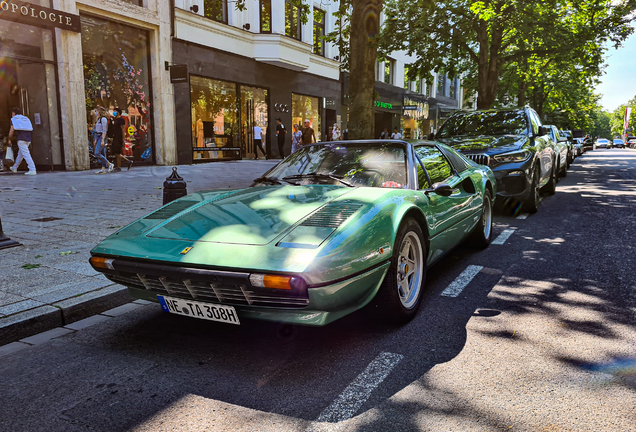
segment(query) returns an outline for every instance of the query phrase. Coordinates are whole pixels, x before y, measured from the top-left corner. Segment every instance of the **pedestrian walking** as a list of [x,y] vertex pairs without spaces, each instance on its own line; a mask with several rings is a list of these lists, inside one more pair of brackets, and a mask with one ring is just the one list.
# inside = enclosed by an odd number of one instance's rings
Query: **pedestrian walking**
[[279,155],[282,159],[285,157],[284,152],[284,147],[287,131],[285,127],[282,123],[281,117],[276,119],[277,124],[276,128],[276,132]]
[[388,129],[388,128],[385,127],[383,132],[381,133],[380,138],[381,139],[389,139],[390,137],[390,133]]
[[[116,167],[114,171],[120,172],[122,159],[128,163],[128,170],[132,167],[133,161],[128,159],[123,153],[125,146],[124,141],[126,120],[122,116],[122,110],[116,107],[113,111],[113,115],[114,119],[112,123],[113,130],[112,133],[112,150],[116,157]],[[108,133],[110,133],[110,124]]]
[[337,141],[341,139],[341,132],[337,124],[334,124],[332,132],[332,139],[333,141]]
[[293,126],[292,139],[292,154],[299,149],[302,144],[302,133],[298,124],[294,124]]
[[402,134],[399,132],[397,127],[395,127],[394,130],[393,134],[391,135],[391,139],[399,140],[402,139]]
[[29,118],[23,115],[20,109],[16,107],[17,108],[12,108],[11,119],[11,126],[7,141],[10,141],[14,134],[16,134],[18,149],[18,153],[14,165],[10,168],[12,172],[16,173],[19,166],[24,158],[26,161],[28,170],[24,175],[36,175],[36,168],[33,160],[30,154],[29,146],[31,145],[33,127]]
[[310,127],[310,122],[307,118],[304,122],[304,127],[302,131],[302,144],[304,145],[311,144],[317,142],[314,130]]
[[98,160],[102,166],[101,170],[96,172],[96,174],[103,174],[111,172],[114,168],[114,164],[110,163],[107,158],[107,141],[106,141],[108,129],[108,124],[107,113],[105,109],[101,107],[97,107],[97,113],[98,117],[95,128],[96,133],[94,145],[94,153]]
[[267,157],[264,149],[262,145],[262,131],[261,127],[256,124],[255,123],[253,130],[255,149],[255,160],[259,159],[258,158],[258,149],[260,149],[263,155],[263,156]]

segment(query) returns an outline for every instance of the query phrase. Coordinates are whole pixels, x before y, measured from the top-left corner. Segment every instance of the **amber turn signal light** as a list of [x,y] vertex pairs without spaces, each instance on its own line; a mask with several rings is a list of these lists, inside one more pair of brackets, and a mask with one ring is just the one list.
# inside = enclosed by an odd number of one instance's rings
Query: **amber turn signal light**
[[291,290],[295,288],[298,289],[306,285],[301,278],[294,276],[271,275],[257,274],[251,274],[249,278],[252,286],[257,287],[274,289]]
[[113,263],[114,259],[101,257],[91,257],[89,260],[90,264],[96,269],[105,269],[114,270]]

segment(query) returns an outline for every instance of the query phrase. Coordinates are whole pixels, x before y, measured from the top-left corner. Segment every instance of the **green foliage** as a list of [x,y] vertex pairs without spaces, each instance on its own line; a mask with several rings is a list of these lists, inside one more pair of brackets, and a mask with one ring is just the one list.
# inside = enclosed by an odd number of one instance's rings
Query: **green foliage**
[[631,135],[636,135],[636,96],[623,105],[622,105],[612,112],[609,116],[611,135],[614,136],[622,136],[624,131],[623,129],[625,112],[628,105],[632,108],[629,121],[628,132]]
[[21,266],[24,269],[30,270],[31,269],[36,269],[42,266],[40,265],[42,264],[34,264],[28,263]]
[[605,44],[619,45],[635,30],[630,26],[632,10],[636,7],[636,0],[613,1],[609,0],[542,0],[497,0],[485,1],[449,0],[432,2],[428,0],[388,0],[385,9],[387,19],[381,40],[381,49],[385,52],[404,49],[417,58],[408,71],[414,76],[428,77],[431,72],[447,72],[450,76],[463,75],[464,87],[470,92],[478,91],[478,108],[489,108],[496,105],[501,96],[499,87],[500,79],[524,105],[527,91],[540,104],[548,104],[547,100],[559,83],[568,82],[571,86],[589,86],[601,72]]

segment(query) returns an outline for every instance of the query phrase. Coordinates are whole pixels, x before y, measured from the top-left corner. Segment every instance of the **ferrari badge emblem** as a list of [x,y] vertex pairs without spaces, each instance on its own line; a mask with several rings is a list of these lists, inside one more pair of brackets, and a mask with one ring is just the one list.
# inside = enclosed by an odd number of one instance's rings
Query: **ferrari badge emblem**
[[192,248],[193,247],[187,247],[181,251],[180,254],[183,255],[187,254]]

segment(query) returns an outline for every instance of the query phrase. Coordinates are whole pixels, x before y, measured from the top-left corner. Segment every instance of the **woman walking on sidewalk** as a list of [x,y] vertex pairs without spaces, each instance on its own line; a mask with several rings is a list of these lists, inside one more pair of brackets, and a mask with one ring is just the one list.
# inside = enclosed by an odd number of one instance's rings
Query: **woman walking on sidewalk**
[[29,147],[31,144],[33,127],[29,118],[23,115],[19,108],[12,108],[11,126],[8,138],[9,138],[9,141],[15,132],[17,136],[17,142],[19,150],[18,155],[13,166],[11,168],[12,172],[16,173],[19,166],[24,158],[26,161],[29,171],[24,175],[36,175],[36,168],[33,160],[30,154]]
[[298,150],[298,149],[301,145],[302,137],[302,133],[298,124],[293,124],[292,141],[292,148],[291,152],[293,153]]
[[108,126],[108,120],[106,116],[106,111],[103,107],[98,107],[97,110],[98,117],[95,128],[96,131],[95,146],[94,154],[102,165],[102,170],[95,172],[98,174],[104,174],[113,170],[114,164],[108,162],[106,150]]
[[114,128],[113,132],[112,147],[113,152],[116,156],[116,167],[114,171],[121,172],[121,162],[123,158],[128,164],[128,170],[133,166],[133,162],[123,155],[124,146],[125,124],[125,120],[121,117],[122,112],[120,108],[116,108],[112,111],[115,118],[112,127]]

